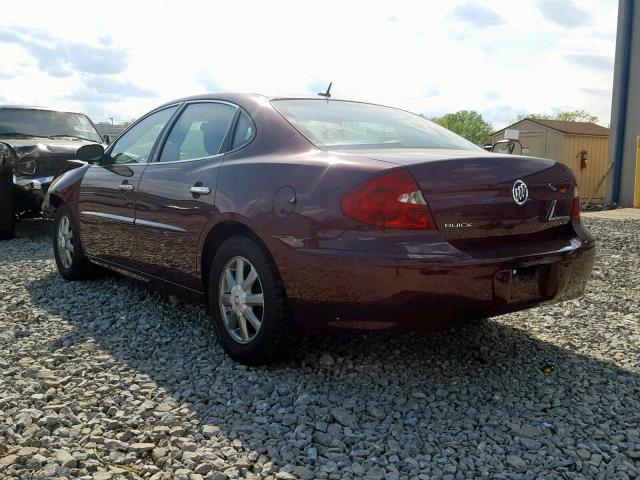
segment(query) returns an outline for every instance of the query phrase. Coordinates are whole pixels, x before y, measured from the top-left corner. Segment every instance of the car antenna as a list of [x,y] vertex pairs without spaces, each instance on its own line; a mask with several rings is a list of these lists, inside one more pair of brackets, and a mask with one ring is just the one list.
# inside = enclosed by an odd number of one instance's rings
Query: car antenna
[[330,82],[326,92],[320,92],[316,95],[322,96],[326,98],[331,98],[331,94],[330,91],[332,86],[332,82]]

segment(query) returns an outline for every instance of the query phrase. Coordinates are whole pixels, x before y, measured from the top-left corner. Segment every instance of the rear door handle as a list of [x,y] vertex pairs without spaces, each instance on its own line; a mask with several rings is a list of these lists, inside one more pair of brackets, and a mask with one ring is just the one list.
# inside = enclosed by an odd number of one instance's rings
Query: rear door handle
[[134,186],[130,184],[126,183],[123,183],[118,186],[118,188],[122,191],[132,191],[134,190]]
[[202,195],[206,195],[211,193],[211,191],[209,187],[203,186],[193,186],[189,189],[192,194]]

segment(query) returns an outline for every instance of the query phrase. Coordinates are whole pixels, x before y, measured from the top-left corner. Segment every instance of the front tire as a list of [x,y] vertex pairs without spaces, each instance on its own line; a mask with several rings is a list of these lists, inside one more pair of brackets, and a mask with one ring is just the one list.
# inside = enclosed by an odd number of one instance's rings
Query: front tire
[[297,331],[289,314],[284,287],[276,267],[268,252],[260,245],[245,236],[236,235],[223,242],[214,257],[210,271],[208,288],[210,313],[212,317],[215,333],[224,350],[235,360],[246,365],[261,365],[284,357],[289,353],[297,335]]
[[1,168],[0,171],[0,240],[9,240],[15,237],[15,220],[13,190],[14,187],[11,169]]
[[91,264],[84,254],[80,240],[78,228],[70,211],[66,206],[62,206],[56,210],[54,220],[53,243],[55,260],[59,273],[67,280],[73,281],[91,278],[95,275],[97,267]]

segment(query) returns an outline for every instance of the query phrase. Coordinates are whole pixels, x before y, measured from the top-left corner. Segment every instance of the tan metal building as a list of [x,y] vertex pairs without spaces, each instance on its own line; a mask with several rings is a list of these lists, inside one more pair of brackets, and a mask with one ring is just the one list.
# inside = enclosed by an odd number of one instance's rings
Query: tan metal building
[[[557,160],[569,166],[576,176],[580,189],[582,199],[586,199],[591,196],[609,167],[608,158],[609,129],[594,123],[525,118],[507,127],[492,133],[492,143],[505,139],[505,130],[517,130],[519,140],[522,145],[524,155],[533,156]],[[599,187],[594,196],[595,201],[605,199],[605,185]],[[521,153],[516,148],[515,154]]]

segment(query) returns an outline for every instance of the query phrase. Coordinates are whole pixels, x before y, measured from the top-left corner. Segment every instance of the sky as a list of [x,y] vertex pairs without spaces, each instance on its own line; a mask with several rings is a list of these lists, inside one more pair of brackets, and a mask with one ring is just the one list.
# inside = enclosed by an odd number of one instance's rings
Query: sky
[[333,96],[396,106],[432,117],[464,109],[478,111],[497,129],[513,122],[519,114],[585,109],[599,117],[599,123],[609,126],[617,13],[617,0],[523,0],[319,1],[199,1],[183,0],[86,2],[21,0],[3,11],[0,27],[0,104],[40,105],[86,112],[96,122],[130,120],[167,101],[189,95],[219,91],[306,95],[324,91],[331,80]]

